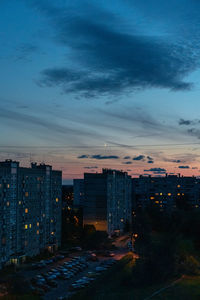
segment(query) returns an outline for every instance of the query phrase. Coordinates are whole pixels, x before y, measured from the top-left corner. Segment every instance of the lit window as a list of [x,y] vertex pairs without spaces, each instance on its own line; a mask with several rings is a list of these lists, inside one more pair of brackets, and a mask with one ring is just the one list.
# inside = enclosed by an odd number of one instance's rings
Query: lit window
[[177,188],[180,188],[180,185],[177,185]]
[[52,224],[54,222],[52,218],[51,221]]
[[21,205],[21,201],[19,201],[19,205]]
[[37,234],[39,235],[39,230],[37,230]]
[[54,232],[51,232],[51,235],[54,235]]
[[124,222],[124,219],[122,217],[121,222]]
[[164,194],[160,193],[161,196]]
[[39,227],[39,222],[37,222],[37,226]]
[[6,204],[8,206],[10,206],[10,202],[8,200]]
[[10,184],[7,184],[7,188],[10,188]]
[[156,198],[154,197],[150,197],[151,200],[154,200]]
[[184,196],[184,193],[181,194]]
[[155,195],[159,195],[159,193],[155,193]]
[[45,217],[45,214],[43,214],[43,217]]
[[168,196],[171,196],[171,193],[168,193]]
[[33,225],[29,224],[29,228],[33,227],[31,226]]
[[28,213],[28,208],[26,208],[25,211],[25,213]]
[[180,196],[180,193],[177,193],[177,196]]
[[25,196],[28,197],[28,192],[25,192]]
[[28,225],[26,223],[25,225],[25,229],[28,229]]
[[59,200],[60,199],[56,198],[56,202],[59,202]]
[[159,204],[159,201],[155,201],[156,204]]

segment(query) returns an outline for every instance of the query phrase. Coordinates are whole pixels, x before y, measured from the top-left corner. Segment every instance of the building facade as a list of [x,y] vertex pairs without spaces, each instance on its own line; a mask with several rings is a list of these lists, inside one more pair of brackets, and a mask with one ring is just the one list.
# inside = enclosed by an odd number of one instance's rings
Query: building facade
[[52,251],[60,245],[61,241],[61,199],[62,173],[59,171],[53,171],[51,166],[43,164],[39,165],[33,163],[30,168],[19,167],[19,162],[8,160],[4,162],[0,162],[0,235],[1,239],[0,244],[0,267],[8,263],[16,263],[24,259],[28,256],[33,256],[39,254],[41,250],[46,249]]
[[78,207],[79,207],[83,206],[84,202],[84,179],[74,179],[73,181],[74,197],[74,205]]
[[132,209],[131,204],[131,177],[127,173],[120,171],[107,169],[103,169],[102,173],[84,173],[84,190],[85,198],[84,196],[83,217],[83,224],[91,224],[95,226],[97,230],[107,231],[109,235],[113,235],[115,233],[120,233],[124,231],[126,225],[131,223],[131,213]]
[[161,177],[141,176],[138,178],[132,178],[132,188],[133,204],[135,208],[144,208],[148,206],[154,206],[158,208],[162,211],[163,210],[171,211],[177,208],[200,208],[200,180],[195,177],[188,177],[172,175],[166,175],[165,177]]

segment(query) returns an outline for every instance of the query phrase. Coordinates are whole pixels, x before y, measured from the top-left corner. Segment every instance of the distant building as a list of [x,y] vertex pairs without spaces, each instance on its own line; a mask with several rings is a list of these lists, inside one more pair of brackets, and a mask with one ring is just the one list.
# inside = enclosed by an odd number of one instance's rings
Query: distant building
[[52,251],[60,245],[61,241],[61,195],[62,173],[59,171],[53,171],[51,166],[43,164],[39,165],[33,163],[30,168],[20,167],[18,162],[7,160],[0,163],[0,247],[0,267],[5,264],[10,263],[16,263],[24,259],[28,256],[33,256],[39,254],[41,250],[46,249]]
[[84,200],[84,179],[75,179],[73,180],[74,196],[74,206],[81,207],[79,206],[83,206]]
[[74,201],[74,198],[73,185],[62,185],[62,203],[63,207],[72,206]]
[[91,224],[95,226],[97,230],[107,231],[109,235],[116,233],[120,233],[124,230],[127,225],[131,223],[131,177],[127,173],[120,171],[107,169],[103,169],[102,173],[84,173],[84,188],[85,194],[83,210],[83,224]]
[[161,210],[166,210],[171,211],[179,207],[187,209],[188,208],[200,208],[200,180],[195,177],[187,177],[172,175],[166,175],[165,177],[161,177],[141,176],[138,178],[132,178],[132,186],[133,204],[135,208],[144,208],[148,206],[153,205]]

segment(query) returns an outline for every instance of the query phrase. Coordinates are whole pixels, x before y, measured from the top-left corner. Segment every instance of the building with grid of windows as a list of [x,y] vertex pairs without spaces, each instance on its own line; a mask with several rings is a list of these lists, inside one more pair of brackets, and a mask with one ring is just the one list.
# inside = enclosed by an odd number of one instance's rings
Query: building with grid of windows
[[200,180],[195,177],[186,177],[178,175],[166,175],[167,176],[159,177],[145,176],[141,176],[138,178],[132,178],[132,188],[133,204],[135,208],[144,208],[148,206],[153,206],[159,208],[160,211],[166,210],[170,212],[177,208],[183,208],[187,209],[192,208],[200,208]]
[[95,226],[97,230],[107,231],[110,236],[116,233],[121,233],[125,230],[126,225],[131,223],[131,177],[125,172],[115,170],[107,169],[103,169],[101,173],[84,173],[84,194],[83,217],[83,224],[91,224]]
[[43,164],[38,165],[32,162],[31,168],[20,167],[18,162],[7,160],[0,163],[0,251],[0,267],[9,263],[16,263],[24,259],[28,256],[33,256],[39,254],[44,249],[52,251],[60,245],[61,241],[61,199],[62,177],[61,171],[54,171],[51,166]]

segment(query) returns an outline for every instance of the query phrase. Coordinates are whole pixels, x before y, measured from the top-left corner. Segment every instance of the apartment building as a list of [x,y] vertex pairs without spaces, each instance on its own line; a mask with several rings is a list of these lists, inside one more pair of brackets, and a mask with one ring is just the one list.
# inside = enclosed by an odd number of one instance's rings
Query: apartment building
[[28,256],[33,256],[39,254],[41,250],[46,249],[52,251],[60,245],[61,241],[61,199],[62,173],[59,171],[54,171],[51,166],[43,164],[38,165],[32,162],[31,168],[20,167],[18,162],[7,160],[0,163],[0,234],[1,238],[0,247],[0,267],[5,264],[10,263],[16,263],[24,259]]
[[103,169],[101,173],[84,173],[84,192],[83,221],[84,224],[91,224],[95,226],[97,230],[107,231],[109,235],[113,235],[115,233],[120,233],[124,231],[126,225],[131,223],[131,177],[125,172],[115,170],[107,169]]
[[144,208],[150,205],[157,207],[161,210],[166,210],[171,211],[179,207],[192,208],[196,208],[200,207],[200,180],[195,177],[188,177],[172,175],[166,175],[165,177],[161,177],[141,176],[138,178],[132,178],[132,188],[133,204],[135,208]]

